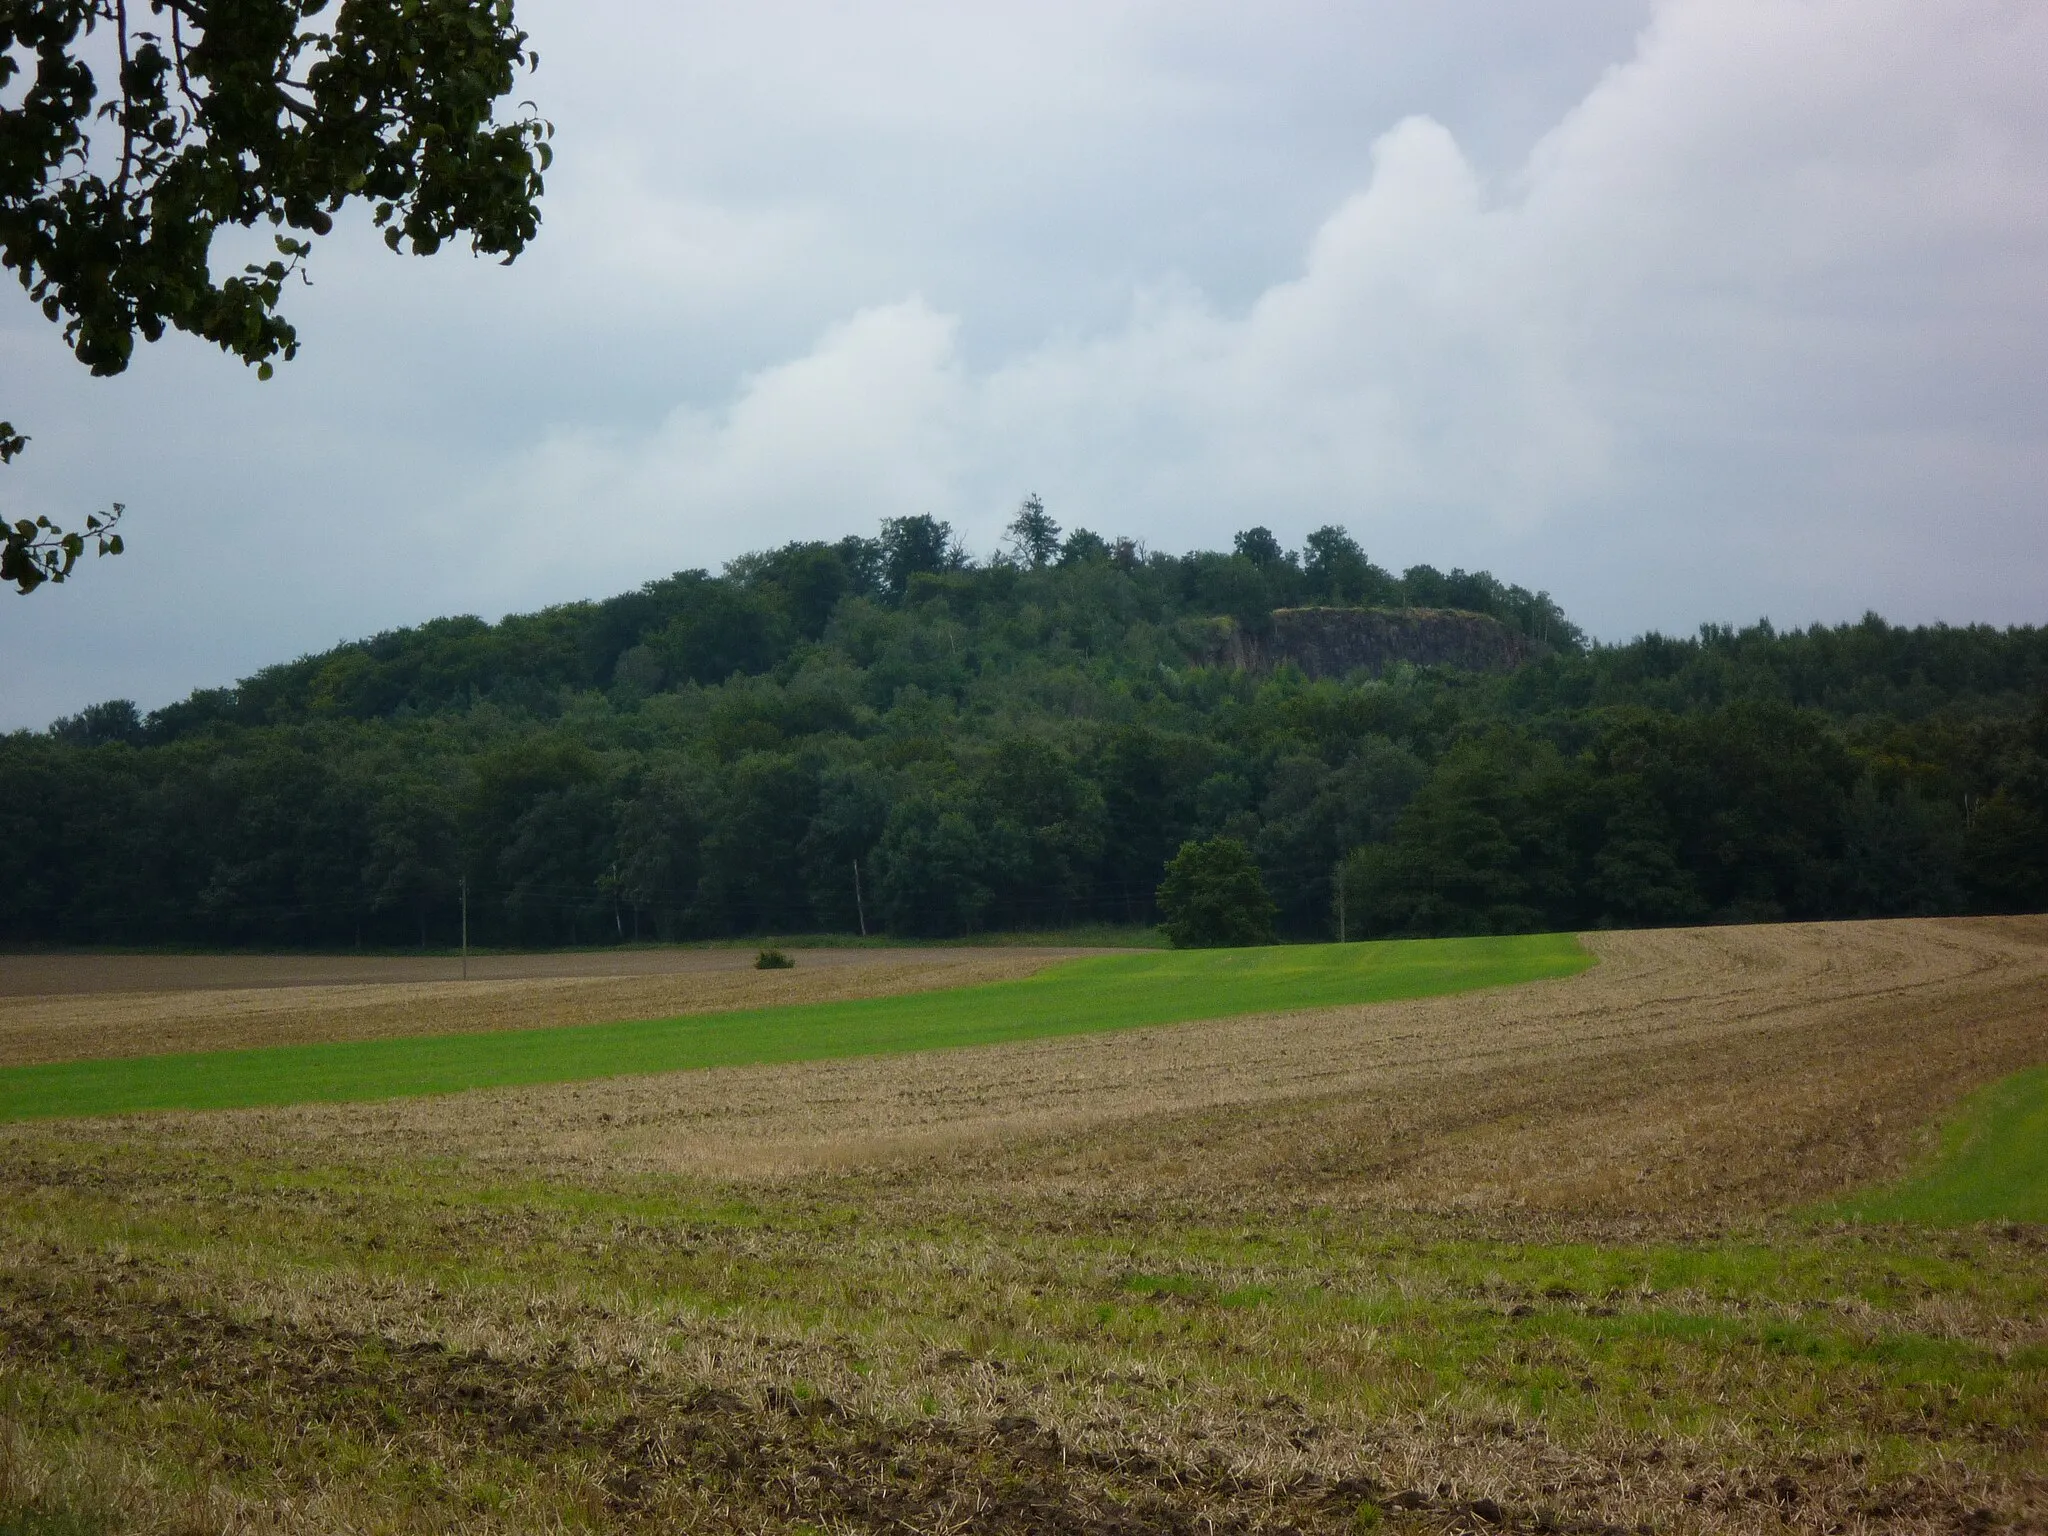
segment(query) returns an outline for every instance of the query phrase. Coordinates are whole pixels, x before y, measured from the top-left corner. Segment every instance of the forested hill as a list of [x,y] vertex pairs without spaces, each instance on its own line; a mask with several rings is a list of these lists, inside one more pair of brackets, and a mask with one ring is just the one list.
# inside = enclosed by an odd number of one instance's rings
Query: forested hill
[[1008,557],[977,566],[932,518],[891,519],[877,537],[792,545],[609,599],[502,620],[444,619],[281,665],[142,717],[120,700],[0,742],[0,940],[383,945],[450,942],[465,878],[474,938],[522,945],[858,927],[909,935],[1149,919],[1163,865],[1185,838],[1229,834],[1253,849],[1293,937],[1329,936],[1339,883],[1353,936],[2048,907],[2048,630],[1857,625],[1779,633],[1766,626],[1592,647],[1547,597],[1464,571],[1382,571],[1334,527],[1292,552],[1255,527],[1228,553],[1159,554],[1056,527],[1027,502]]
[[[861,700],[885,711],[904,684],[963,700],[975,678],[1118,654],[1135,645],[1175,666],[1212,658],[1220,617],[1261,632],[1275,609],[1320,605],[1452,609],[1488,615],[1541,643],[1577,648],[1581,637],[1546,596],[1503,585],[1488,575],[1416,567],[1397,578],[1373,565],[1342,530],[1322,529],[1299,554],[1285,552],[1263,528],[1239,536],[1237,553],[1157,556],[1080,531],[1031,557],[972,567],[942,521],[916,516],[885,522],[880,537],[794,545],[735,561],[721,578],[689,570],[607,601],[566,605],[492,625],[472,617],[441,620],[268,669],[230,689],[203,691],[136,724],[142,741],[167,741],[224,723],[252,725],[460,710],[485,701],[540,716],[559,715],[574,695],[598,692],[625,708],[663,690],[724,684],[736,675],[791,674],[820,659],[843,661],[864,673]],[[58,732],[102,731],[80,719]]]

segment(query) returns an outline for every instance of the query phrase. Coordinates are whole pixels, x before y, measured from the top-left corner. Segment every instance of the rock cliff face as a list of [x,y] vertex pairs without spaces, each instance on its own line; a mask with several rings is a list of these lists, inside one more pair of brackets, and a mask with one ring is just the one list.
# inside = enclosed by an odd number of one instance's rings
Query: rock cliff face
[[1274,610],[1269,630],[1253,632],[1226,618],[1215,621],[1208,663],[1262,672],[1291,661],[1312,679],[1341,677],[1362,669],[1377,677],[1393,664],[1404,662],[1420,666],[1444,666],[1482,672],[1508,672],[1542,654],[1542,646],[1490,616],[1456,610],[1420,609],[1299,608]]

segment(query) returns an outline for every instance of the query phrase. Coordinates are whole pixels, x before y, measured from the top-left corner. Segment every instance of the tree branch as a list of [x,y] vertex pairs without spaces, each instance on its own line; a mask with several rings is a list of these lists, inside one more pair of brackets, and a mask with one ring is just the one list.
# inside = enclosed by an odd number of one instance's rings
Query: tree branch
[[186,62],[187,46],[183,37],[182,26],[183,8],[176,4],[166,4],[171,20],[174,65],[181,93],[190,105],[195,115],[204,110],[204,104],[191,84]]
[[0,524],[0,582],[12,582],[23,595],[46,583],[61,583],[67,580],[89,541],[101,557],[123,553],[123,539],[114,529],[126,510],[124,504],[115,502],[107,513],[88,516],[83,531],[66,532],[45,516]]
[[116,184],[118,196],[124,203],[127,197],[133,161],[133,107],[130,95],[129,75],[131,63],[128,32],[127,0],[116,0],[114,5],[120,63],[121,117],[123,144],[120,170]]

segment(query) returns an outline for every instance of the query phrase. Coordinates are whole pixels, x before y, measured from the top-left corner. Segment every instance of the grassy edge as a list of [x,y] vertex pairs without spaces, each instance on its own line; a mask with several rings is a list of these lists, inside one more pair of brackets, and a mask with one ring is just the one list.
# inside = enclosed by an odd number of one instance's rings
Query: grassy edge
[[2048,1064],[2007,1075],[1973,1091],[1936,1122],[1936,1145],[1901,1178],[1854,1192],[1803,1212],[1812,1219],[1868,1223],[1901,1222],[1930,1226],[1961,1226],[1998,1221],[2048,1224]]

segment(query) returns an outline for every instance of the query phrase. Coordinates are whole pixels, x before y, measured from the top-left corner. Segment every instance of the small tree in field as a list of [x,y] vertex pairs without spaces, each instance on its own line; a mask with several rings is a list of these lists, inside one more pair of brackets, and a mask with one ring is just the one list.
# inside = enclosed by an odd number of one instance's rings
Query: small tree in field
[[1245,844],[1236,838],[1218,837],[1207,841],[1186,841],[1166,868],[1165,878],[1157,890],[1157,899],[1166,920],[1164,926],[1175,948],[1250,946],[1274,942],[1277,909]]

